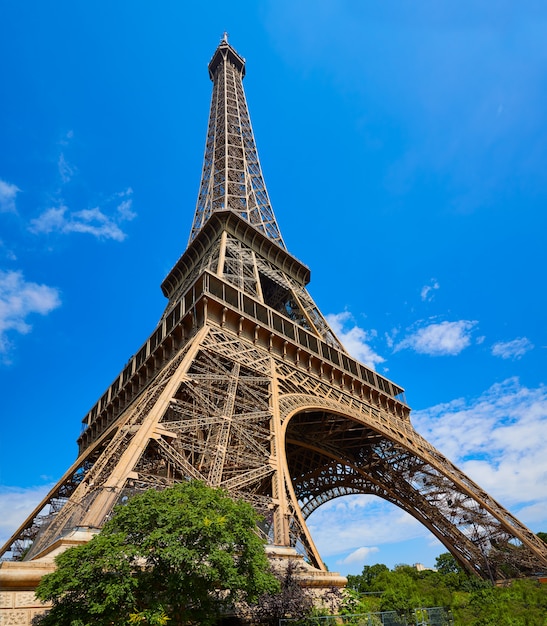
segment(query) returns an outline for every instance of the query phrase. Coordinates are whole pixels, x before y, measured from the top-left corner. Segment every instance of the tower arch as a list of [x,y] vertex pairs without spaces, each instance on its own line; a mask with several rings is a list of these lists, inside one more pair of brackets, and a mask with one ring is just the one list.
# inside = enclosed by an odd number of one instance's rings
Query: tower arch
[[512,567],[514,575],[533,566],[533,552],[537,545],[537,538],[445,457],[418,434],[408,422],[400,431],[384,416],[373,419],[370,412],[353,407],[342,411],[338,401],[301,394],[293,395],[279,403],[287,409],[283,421],[287,477],[304,521],[320,506],[328,501],[345,495],[364,494],[377,496],[406,512],[428,529],[453,555],[463,568],[470,573],[492,580],[505,577]]

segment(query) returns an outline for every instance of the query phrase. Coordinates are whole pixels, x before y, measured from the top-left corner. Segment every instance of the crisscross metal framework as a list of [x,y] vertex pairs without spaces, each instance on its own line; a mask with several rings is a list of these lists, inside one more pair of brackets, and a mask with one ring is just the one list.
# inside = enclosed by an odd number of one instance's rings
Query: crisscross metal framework
[[[263,516],[261,530],[272,545],[297,547],[317,570],[326,571],[305,522],[310,514],[328,500],[350,494],[374,494],[407,511],[431,531],[469,572],[490,579],[510,578],[547,568],[547,550],[544,543],[414,430],[402,388],[349,356],[308,293],[309,269],[285,251],[268,203],[260,171],[249,166],[259,162],[242,155],[256,152],[247,113],[237,121],[249,136],[226,131],[225,111],[218,103],[227,80],[244,103],[240,89],[244,66],[241,57],[224,41],[219,47],[209,67],[214,83],[204,173],[190,245],[161,285],[168,302],[158,326],[84,418],[77,460],[2,549],[3,558],[33,560],[45,555],[76,528],[99,529],[110,516],[115,505],[145,488],[161,489],[175,482],[199,479],[252,503]],[[236,170],[243,176],[236,187],[225,184]]]
[[191,243],[213,211],[231,209],[281,246],[285,248],[271,205],[265,184],[257,152],[242,81],[245,74],[245,62],[224,39],[217,49],[209,65],[209,72],[213,85],[209,122],[201,182],[193,225],[190,236]]

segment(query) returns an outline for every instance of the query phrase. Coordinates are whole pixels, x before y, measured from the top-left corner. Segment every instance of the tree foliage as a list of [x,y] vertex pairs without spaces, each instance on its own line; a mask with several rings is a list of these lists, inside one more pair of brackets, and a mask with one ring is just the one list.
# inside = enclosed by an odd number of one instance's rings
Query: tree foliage
[[361,574],[356,576],[352,575],[348,575],[348,587],[362,593],[365,592],[371,592],[376,591],[375,584],[378,578],[383,574],[390,571],[385,564],[375,564],[373,565],[365,565]]
[[447,574],[451,573],[458,574],[463,572],[463,568],[459,564],[451,553],[447,552],[439,555],[436,559],[435,567],[438,572],[442,574]]
[[221,490],[210,488],[197,480],[158,491],[150,490],[129,500],[127,504],[117,507],[112,518],[88,544],[68,549],[56,558],[57,570],[42,579],[35,594],[42,600],[53,602],[53,608],[38,622],[42,626],[75,626],[123,624],[159,625],[212,624],[227,607],[238,601],[254,602],[260,595],[278,590],[278,582],[271,573],[262,542],[256,533],[257,515],[251,506],[242,501],[234,501]]
[[454,626],[545,626],[547,622],[547,586],[533,579],[519,579],[503,587],[495,587],[488,581],[468,576],[447,553],[437,558],[437,571],[427,570],[421,572],[410,566],[400,565],[391,570],[381,564],[365,566],[361,575],[348,577],[348,587],[350,587],[351,613],[362,613],[382,611],[395,611],[402,615],[412,616],[414,608],[444,606],[452,612]]

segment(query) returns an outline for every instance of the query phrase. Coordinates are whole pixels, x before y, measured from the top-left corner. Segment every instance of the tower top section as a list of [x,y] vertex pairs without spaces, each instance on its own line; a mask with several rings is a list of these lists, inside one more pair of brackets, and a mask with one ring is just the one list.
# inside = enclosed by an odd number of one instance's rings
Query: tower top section
[[228,33],[225,32],[221,41],[208,66],[210,79],[214,82],[215,73],[219,66],[227,62],[232,64],[240,73],[242,79],[245,75],[245,59],[240,56],[228,42]]
[[213,89],[201,181],[193,224],[190,236],[189,243],[193,241],[213,212],[229,210],[234,212],[281,247],[286,249],[271,206],[259,160],[242,82],[245,72],[245,61],[228,42],[227,32],[225,33],[208,66],[209,75],[213,83]]

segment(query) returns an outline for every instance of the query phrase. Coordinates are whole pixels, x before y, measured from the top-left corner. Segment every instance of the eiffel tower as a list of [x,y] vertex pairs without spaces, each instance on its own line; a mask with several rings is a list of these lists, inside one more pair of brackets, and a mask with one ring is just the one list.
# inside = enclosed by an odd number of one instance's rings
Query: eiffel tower
[[208,66],[213,88],[201,183],[188,246],[160,286],[169,303],[156,328],[84,418],[77,460],[6,544],[0,553],[6,560],[39,561],[83,529],[91,534],[101,528],[117,504],[147,488],[161,489],[178,481],[199,479],[252,503],[265,519],[260,529],[270,545],[297,549],[318,572],[327,572],[305,522],[309,515],[327,500],[350,494],[373,494],[398,506],[426,526],[467,571],[491,581],[547,568],[547,550],[543,542],[414,430],[402,388],[351,357],[331,329],[306,289],[311,271],[288,252],[273,213],[260,166],[243,87],[245,61],[223,37]]

